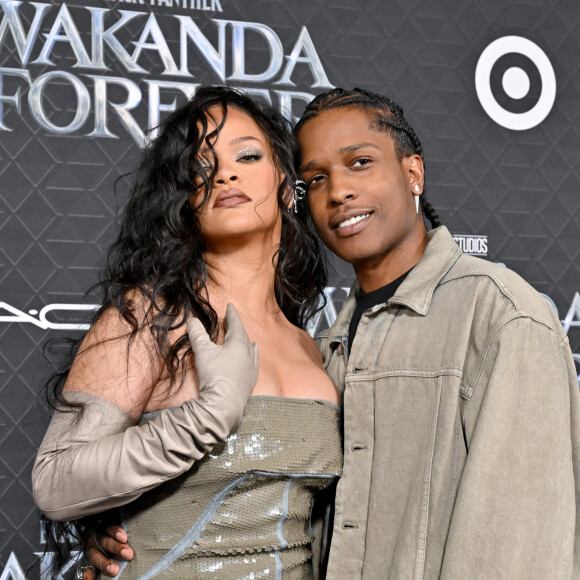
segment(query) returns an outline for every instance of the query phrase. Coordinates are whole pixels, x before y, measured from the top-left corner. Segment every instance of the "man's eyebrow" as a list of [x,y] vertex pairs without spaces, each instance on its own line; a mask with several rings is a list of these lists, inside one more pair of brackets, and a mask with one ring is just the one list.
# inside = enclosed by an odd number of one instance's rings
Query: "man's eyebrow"
[[[338,153],[342,155],[342,154],[356,151],[363,148],[368,148],[379,149],[379,147],[372,143],[365,142],[361,142],[350,145],[345,146],[338,149]],[[312,160],[307,164],[299,168],[299,172],[306,172],[311,170],[320,163],[316,160]]]
[[351,145],[345,146],[339,149],[338,152],[341,154],[358,150],[359,149],[368,147],[376,149],[380,148],[376,145],[372,143],[364,142],[359,142],[361,143],[356,143]]
[[318,161],[317,160],[313,160],[306,164],[307,165],[299,167],[299,172],[301,173],[309,171],[318,165]]

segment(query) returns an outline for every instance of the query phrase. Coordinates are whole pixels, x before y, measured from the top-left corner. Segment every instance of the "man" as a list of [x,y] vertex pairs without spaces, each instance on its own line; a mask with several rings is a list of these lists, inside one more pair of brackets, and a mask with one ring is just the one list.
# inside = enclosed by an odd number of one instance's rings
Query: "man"
[[[344,472],[338,485],[328,578],[580,578],[579,523],[580,400],[574,364],[563,328],[543,298],[511,271],[462,254],[445,227],[427,233],[413,201],[425,197],[421,143],[397,104],[371,92],[335,90],[311,102],[296,129],[301,149],[300,172],[307,183],[311,216],[323,241],[334,252],[354,266],[357,282],[332,328],[320,337],[327,370],[343,394],[344,420]],[[433,209],[423,201],[423,212],[437,224]]]
[[[421,144],[396,103],[367,91],[336,89],[314,99],[295,129],[301,148],[299,169],[307,184],[310,216],[327,247],[354,266],[357,281],[334,325],[319,338],[327,370],[343,394],[344,420],[344,472],[337,489],[334,526],[326,578],[580,578],[580,456],[580,398],[575,370],[565,333],[543,298],[513,272],[463,254],[443,226],[427,232],[418,206],[435,227],[440,222],[424,195],[424,175]],[[103,545],[115,553],[131,548],[109,539]],[[117,528],[110,531],[125,543],[125,533]]]

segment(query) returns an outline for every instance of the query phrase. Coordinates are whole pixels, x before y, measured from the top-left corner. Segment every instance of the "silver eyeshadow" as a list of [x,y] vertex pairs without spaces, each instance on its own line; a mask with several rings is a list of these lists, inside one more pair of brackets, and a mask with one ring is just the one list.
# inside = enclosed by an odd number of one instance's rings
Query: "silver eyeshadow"
[[241,149],[235,152],[232,158],[236,161],[241,161],[244,157],[249,156],[255,156],[261,159],[264,154],[262,150],[258,147],[254,146],[249,146]]

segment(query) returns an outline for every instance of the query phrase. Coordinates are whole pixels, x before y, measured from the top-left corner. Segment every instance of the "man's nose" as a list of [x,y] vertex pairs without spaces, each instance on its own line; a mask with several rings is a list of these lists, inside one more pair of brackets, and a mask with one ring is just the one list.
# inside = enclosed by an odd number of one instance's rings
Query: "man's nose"
[[351,177],[341,176],[334,176],[330,179],[329,198],[329,205],[339,205],[357,197],[355,182],[355,179]]

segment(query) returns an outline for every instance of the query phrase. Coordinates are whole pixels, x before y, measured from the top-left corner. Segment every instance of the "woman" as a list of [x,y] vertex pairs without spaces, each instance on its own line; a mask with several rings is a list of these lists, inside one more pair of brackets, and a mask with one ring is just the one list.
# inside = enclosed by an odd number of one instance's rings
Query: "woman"
[[[315,235],[301,224],[294,212],[300,209],[292,162],[294,146],[285,120],[228,88],[205,88],[166,120],[160,134],[146,150],[123,217],[120,233],[108,256],[103,307],[80,348],[66,380],[58,408],[38,454],[33,473],[34,500],[50,519],[69,520],[125,505],[127,527],[138,556],[121,573],[123,578],[235,577],[268,575],[311,578],[311,537],[306,526],[313,495],[339,475],[340,443],[336,389],[323,371],[321,354],[302,328],[315,306],[325,281]],[[251,341],[259,345],[259,373]],[[65,412],[80,406],[82,414]]]

